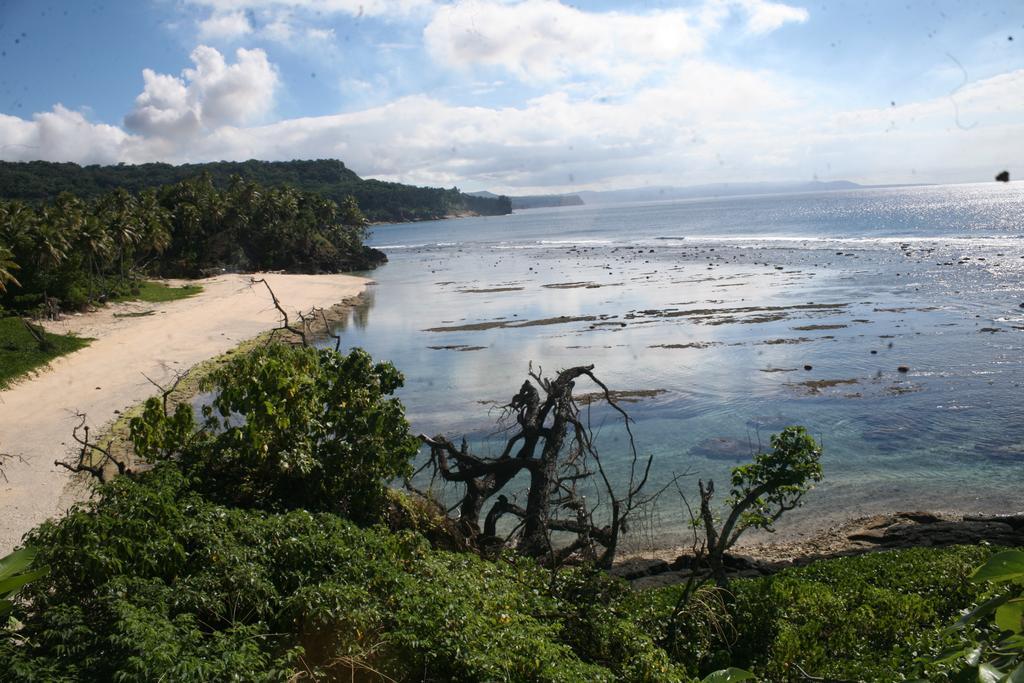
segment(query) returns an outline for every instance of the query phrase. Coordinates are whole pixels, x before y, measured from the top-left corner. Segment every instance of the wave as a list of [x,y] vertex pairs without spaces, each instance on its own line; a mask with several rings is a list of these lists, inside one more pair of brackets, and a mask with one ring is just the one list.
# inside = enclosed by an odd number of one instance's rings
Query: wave
[[634,240],[636,244],[648,243],[652,240],[661,241],[686,241],[692,243],[710,242],[721,243],[729,242],[738,243],[794,242],[828,244],[946,244],[955,244],[1018,247],[1024,245],[1024,236],[989,235],[965,237],[961,236],[889,236],[867,237],[841,236],[779,235],[766,235],[748,234],[746,235],[699,235],[677,236],[658,236],[651,238]]

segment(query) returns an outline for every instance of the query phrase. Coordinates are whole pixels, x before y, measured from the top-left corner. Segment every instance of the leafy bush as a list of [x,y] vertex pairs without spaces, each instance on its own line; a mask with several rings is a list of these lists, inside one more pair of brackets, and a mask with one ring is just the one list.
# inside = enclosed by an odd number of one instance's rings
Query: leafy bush
[[638,593],[628,611],[677,661],[686,663],[692,675],[732,665],[750,669],[767,681],[803,680],[796,666],[813,675],[829,678],[875,681],[905,680],[917,675],[942,676],[943,667],[927,665],[925,661],[957,641],[942,629],[964,604],[968,604],[979,595],[979,588],[968,580],[974,566],[990,553],[984,547],[958,547],[941,549],[919,548],[819,561],[805,567],[787,569],[772,577],[734,580],[730,585],[731,600],[697,600],[684,616],[676,642],[667,644],[662,638],[681,586]]
[[169,416],[158,398],[149,399],[142,415],[131,421],[131,433],[137,455],[153,461],[173,459],[208,498],[226,505],[273,510],[303,509],[336,513],[364,524],[379,521],[386,502],[386,486],[391,480],[411,473],[411,461],[418,449],[418,441],[410,433],[401,402],[390,395],[402,385],[403,377],[390,363],[373,363],[369,355],[358,348],[345,356],[328,349],[299,348],[275,343],[233,359],[212,374],[207,386],[218,393],[211,406],[205,407],[205,428],[197,433],[190,406],[182,404]]
[[[29,539],[51,572],[25,588],[28,599],[17,604],[15,616],[25,624],[19,631],[0,634],[0,661],[6,662],[5,680],[280,680],[297,671],[315,678],[341,678],[356,673],[371,681],[374,670],[398,680],[613,681],[614,673],[599,663],[587,663],[562,641],[566,628],[559,615],[563,603],[548,593],[549,575],[527,560],[490,563],[473,555],[436,551],[416,535],[360,528],[336,516],[297,510],[282,514],[227,508],[204,499],[173,464],[166,463],[134,478],[122,477],[100,488],[98,500],[72,510],[62,521],[44,523]],[[682,680],[674,677],[627,677],[623,680]],[[620,661],[616,666],[625,671],[635,663]]]
[[626,582],[590,568],[583,567],[563,570],[555,575],[552,588],[559,601],[559,612],[565,627],[563,638],[582,658],[610,668],[621,680],[646,681],[688,680],[686,668],[673,661],[654,639],[654,635],[635,616],[632,591]]
[[962,616],[950,630],[960,636],[959,644],[935,659],[939,663],[951,663],[960,667],[958,680],[976,680],[988,683],[1018,683],[1024,680],[1024,578],[1024,550],[1007,550],[993,556],[974,572],[971,578],[976,584],[992,583],[992,587],[983,595],[984,601]]

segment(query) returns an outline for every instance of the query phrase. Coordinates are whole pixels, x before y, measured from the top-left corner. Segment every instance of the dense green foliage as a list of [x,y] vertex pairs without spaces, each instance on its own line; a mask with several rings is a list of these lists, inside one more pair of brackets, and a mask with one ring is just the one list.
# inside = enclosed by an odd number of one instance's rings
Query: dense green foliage
[[251,160],[243,162],[218,162],[175,166],[162,163],[82,167],[72,163],[34,162],[0,162],[0,198],[24,200],[30,202],[51,201],[63,191],[85,198],[95,198],[118,188],[134,193],[179,182],[207,172],[220,189],[227,188],[234,175],[270,187],[288,186],[319,194],[340,204],[350,195],[372,221],[399,221],[443,218],[447,215],[468,211],[486,215],[508,214],[512,208],[507,197],[486,198],[464,194],[455,189],[441,189],[362,179],[338,160],[272,162]]
[[13,317],[0,317],[0,389],[5,388],[13,379],[44,366],[56,357],[75,351],[89,344],[90,339],[69,335],[57,335],[43,332],[45,344],[41,345],[26,328],[20,319]]
[[[35,551],[34,565],[17,567],[23,580],[8,607],[14,625],[0,629],[0,681],[299,680],[420,681],[629,681],[646,682],[741,681],[750,669],[763,681],[959,679],[971,650],[964,643],[1006,638],[1006,605],[1016,610],[1018,590],[960,631],[949,629],[962,607],[992,596],[980,579],[1015,581],[1024,573],[973,573],[991,552],[983,547],[894,551],[818,562],[759,579],[735,579],[727,592],[708,582],[678,611],[681,586],[638,592],[621,580],[587,566],[552,570],[510,553],[493,559],[431,547],[444,523],[440,513],[386,488],[389,481],[408,474],[416,446],[394,393],[403,380],[397,371],[357,350],[350,353],[272,345],[232,359],[208,381],[218,397],[205,409],[202,429],[188,404],[169,411],[155,398],[130,425],[136,451],[149,465],[98,487],[91,500],[33,531],[25,541]],[[735,485],[787,476],[762,459],[736,473]],[[800,430],[789,430],[773,442],[778,452],[808,452]],[[810,455],[806,467],[802,481],[816,472]]]
[[123,477],[103,489],[100,501],[70,513],[61,523],[41,526],[30,541],[41,548],[38,560],[51,568],[50,575],[29,586],[30,607],[15,614],[26,624],[18,635],[25,645],[0,640],[0,660],[8,662],[7,680],[27,681],[69,677],[78,680],[283,680],[291,670],[340,677],[354,669],[379,670],[402,680],[610,680],[608,673],[583,663],[557,638],[556,601],[544,591],[544,577],[524,565],[487,563],[472,556],[432,551],[422,539],[377,529],[361,530],[338,516],[297,511],[281,514],[225,508],[190,490],[187,479],[174,466],[164,465],[134,480]]
[[217,392],[212,404],[206,407],[204,429],[197,431],[190,404],[181,404],[169,415],[158,398],[149,399],[142,414],[131,421],[131,433],[137,455],[152,462],[173,460],[207,498],[227,505],[278,511],[299,508],[314,511],[332,512],[366,524],[380,519],[386,500],[385,492],[388,481],[411,474],[410,462],[418,450],[418,440],[410,434],[401,403],[390,395],[402,384],[402,376],[390,363],[375,363],[359,348],[344,356],[331,350],[270,345],[234,358],[209,376],[206,387]]
[[[918,548],[819,561],[805,567],[788,569],[772,577],[733,580],[726,599],[716,599],[717,589],[707,588],[684,618],[684,625],[673,643],[664,643],[671,656],[698,672],[731,665],[749,668],[765,681],[804,681],[796,666],[814,676],[834,679],[888,682],[923,677],[939,681],[958,668],[958,662],[936,663],[931,660],[956,641],[945,628],[964,606],[972,603],[981,593],[981,588],[969,580],[974,568],[991,552],[984,547],[955,547],[941,549]],[[666,633],[666,615],[670,614],[682,585],[638,593],[628,611],[643,619],[646,629],[655,636]]]
[[992,587],[984,596],[980,604],[962,616],[950,630],[960,637],[959,645],[943,653],[939,661],[964,662],[962,674],[965,680],[976,680],[986,683],[1019,683],[1024,680],[1024,550],[1006,550],[991,557],[971,577],[975,583],[990,583]]
[[626,615],[590,608],[594,589],[619,602],[628,591],[620,581],[582,571],[553,576],[530,561],[511,557],[490,563],[472,554],[435,551],[421,535],[377,526],[356,527],[383,518],[380,501],[388,479],[406,473],[415,448],[397,400],[388,397],[402,378],[389,364],[372,364],[366,354],[271,346],[232,361],[211,380],[221,394],[208,413],[207,430],[198,433],[187,404],[169,415],[154,398],[130,427],[138,453],[156,465],[99,487],[94,498],[58,521],[44,524],[27,539],[50,574],[26,586],[13,612],[21,627],[0,633],[1,680],[281,680],[299,672],[314,678],[375,680],[640,681],[685,680],[679,668]]
[[384,259],[382,254],[363,246],[368,223],[351,197],[340,204],[290,187],[269,188],[235,177],[223,190],[216,187],[211,177],[203,175],[134,195],[120,188],[91,200],[64,193],[51,204],[31,205],[16,201],[0,203],[0,263],[7,286],[0,293],[0,307],[49,313],[56,308],[80,308],[91,303],[133,293],[139,272],[190,277],[225,269],[324,272],[365,269]]

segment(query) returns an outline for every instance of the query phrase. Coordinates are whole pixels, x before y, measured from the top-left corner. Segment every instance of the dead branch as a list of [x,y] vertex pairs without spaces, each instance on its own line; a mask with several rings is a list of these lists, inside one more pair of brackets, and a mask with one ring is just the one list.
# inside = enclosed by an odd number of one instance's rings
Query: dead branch
[[45,351],[51,349],[51,342],[45,337],[45,332],[41,326],[34,325],[25,318],[20,318],[21,321],[26,329],[33,338],[40,350]]
[[280,328],[288,331],[299,337],[303,346],[308,346],[308,342],[304,324],[302,329],[296,328],[292,326],[287,312],[282,306],[276,295],[265,278],[250,278],[250,285],[264,284],[272,299],[273,304],[282,317],[282,321]]
[[24,463],[25,461],[23,457],[18,454],[10,453],[0,452],[0,477],[4,482],[8,481],[4,468],[7,462],[7,461],[14,460]]
[[[480,544],[500,542],[498,529],[504,517],[515,519],[515,529],[504,542],[514,539],[520,553],[557,565],[577,556],[610,569],[622,534],[627,533],[630,514],[651,504],[660,493],[644,495],[652,464],[651,458],[642,459],[637,452],[628,414],[616,403],[610,390],[593,374],[593,365],[570,367],[548,378],[530,364],[528,378],[504,408],[498,424],[507,424],[505,445],[498,457],[483,457],[471,452],[465,440],[458,446],[443,435],[432,437],[421,434],[419,438],[430,449],[427,465],[435,477],[460,487],[460,496],[453,509],[458,509],[458,524],[466,536]],[[591,379],[602,391],[603,398],[621,415],[628,435],[632,462],[629,480],[620,494],[612,484],[595,446],[592,430],[581,420],[572,392],[579,378]],[[524,504],[513,503],[503,491],[520,473],[529,477]],[[595,512],[602,506],[601,495],[605,496],[609,519],[603,523],[595,521]],[[571,534],[575,539],[555,548],[551,534]],[[596,505],[584,495],[585,487],[596,485],[599,496]]]
[[89,436],[90,429],[86,422],[86,414],[76,411],[75,416],[79,419],[79,423],[73,428],[72,437],[80,446],[76,460],[70,463],[58,460],[53,464],[75,473],[88,473],[102,483],[108,481],[106,473],[108,465],[115,465],[118,475],[123,475],[131,472],[126,462],[112,455],[110,450],[90,441]]

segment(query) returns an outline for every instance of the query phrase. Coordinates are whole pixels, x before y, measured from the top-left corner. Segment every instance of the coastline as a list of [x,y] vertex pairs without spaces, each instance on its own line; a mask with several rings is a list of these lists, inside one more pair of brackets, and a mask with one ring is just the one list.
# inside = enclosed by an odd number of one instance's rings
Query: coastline
[[[0,557],[18,545],[23,534],[49,518],[62,513],[87,493],[70,473],[52,464],[75,449],[70,433],[77,422],[76,413],[84,413],[94,434],[102,433],[125,413],[156,392],[149,380],[166,385],[179,373],[227,352],[279,325],[280,317],[263,285],[250,286],[250,275],[230,274],[190,282],[203,286],[203,292],[191,298],[160,304],[133,302],[112,304],[94,312],[69,316],[45,325],[50,332],[77,334],[95,339],[88,347],[53,361],[50,366],[0,392],[0,451],[15,456],[5,465],[6,481],[0,480]],[[372,280],[350,275],[262,274],[289,313],[317,308],[329,309],[360,294]]]
[[[873,553],[924,547],[937,548],[958,545],[989,545],[997,547],[1019,547],[1024,545],[1024,512],[1011,512],[1006,514],[982,515],[920,511],[905,511],[865,516],[853,516],[840,523],[821,527],[796,536],[767,539],[768,533],[741,539],[726,555],[726,571],[731,577],[748,578],[771,575],[791,567],[805,566],[814,562]],[[639,590],[664,587],[687,581],[691,575],[694,547],[675,546],[623,554],[617,561],[613,573],[630,581],[633,588]]]

